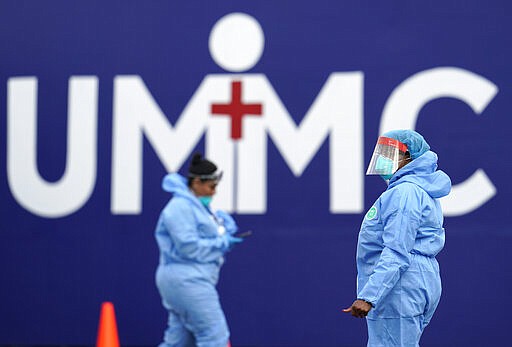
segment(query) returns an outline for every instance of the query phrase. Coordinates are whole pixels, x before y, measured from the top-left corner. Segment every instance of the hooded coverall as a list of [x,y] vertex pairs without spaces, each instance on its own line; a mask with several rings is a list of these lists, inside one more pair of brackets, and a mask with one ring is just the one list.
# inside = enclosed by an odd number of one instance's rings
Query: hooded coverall
[[155,236],[160,250],[159,265],[156,272],[156,284],[162,298],[163,305],[168,311],[168,326],[160,347],[186,347],[190,346],[207,347],[226,347],[229,339],[229,331],[216,289],[220,268],[223,262],[223,255],[230,247],[227,234],[236,232],[236,225],[231,217],[225,213],[212,214],[190,191],[184,177],[178,174],[169,174],[163,179],[162,188],[174,195],[161,212],[155,232]]
[[356,259],[358,272],[357,283],[357,298],[371,303],[373,307],[367,315],[368,335],[368,346],[406,346],[410,347],[419,346],[419,341],[424,328],[429,322],[439,302],[441,293],[441,282],[438,263],[435,257],[443,248],[445,240],[442,211],[438,199],[449,194],[451,187],[451,181],[445,173],[437,169],[437,156],[433,151],[428,151],[400,169],[391,178],[387,189],[375,202],[366,214],[359,233]]

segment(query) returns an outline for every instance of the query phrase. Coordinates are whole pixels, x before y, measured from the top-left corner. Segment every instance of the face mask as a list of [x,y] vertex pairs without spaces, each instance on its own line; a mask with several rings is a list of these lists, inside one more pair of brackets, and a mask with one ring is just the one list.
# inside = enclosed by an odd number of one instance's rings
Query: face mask
[[392,177],[393,173],[393,160],[383,156],[379,156],[376,161],[375,166],[375,170],[377,173],[381,173],[386,176],[390,174]]
[[212,196],[199,196],[198,198],[203,205],[204,206],[208,208],[212,200]]
[[375,171],[384,173],[380,175],[384,180],[390,180],[393,175],[392,171],[393,169],[393,162],[392,160],[388,158],[383,156],[379,156],[377,159],[375,166]]
[[379,175],[386,181],[390,180],[393,175],[394,174],[390,174],[386,175]]

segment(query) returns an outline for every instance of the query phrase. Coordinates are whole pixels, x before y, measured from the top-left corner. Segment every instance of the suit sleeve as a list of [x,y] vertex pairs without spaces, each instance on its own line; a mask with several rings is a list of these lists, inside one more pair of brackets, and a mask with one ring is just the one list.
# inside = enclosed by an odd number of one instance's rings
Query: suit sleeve
[[178,253],[185,259],[202,263],[206,263],[218,260],[228,250],[229,244],[226,236],[219,236],[211,238],[206,238],[200,237],[197,228],[197,224],[191,207],[185,203],[180,203],[175,205],[163,212],[163,222],[170,235],[172,241],[175,246]]
[[358,298],[370,302],[374,306],[378,306],[396,284],[403,272],[407,270],[410,265],[411,259],[411,250],[413,249],[421,215],[420,200],[416,193],[414,188],[405,186],[398,189],[384,202],[381,208],[384,227],[383,236],[383,243],[384,247],[379,260],[376,265],[365,286],[358,292]]

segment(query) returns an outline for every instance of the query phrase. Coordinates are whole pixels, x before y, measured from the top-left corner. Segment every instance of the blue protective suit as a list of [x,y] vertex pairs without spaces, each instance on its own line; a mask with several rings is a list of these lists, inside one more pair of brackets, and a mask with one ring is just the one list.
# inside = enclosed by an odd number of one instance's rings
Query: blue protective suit
[[227,213],[218,213],[214,216],[208,209],[204,207],[188,188],[185,178],[178,174],[169,174],[163,179],[163,190],[173,193],[173,197],[161,212],[155,233],[160,252],[159,266],[156,272],[156,282],[164,306],[168,311],[168,327],[160,347],[183,347],[188,346],[211,347],[226,347],[229,339],[229,332],[225,317],[221,307],[218,294],[215,288],[218,280],[220,268],[223,262],[223,256],[230,246],[227,235],[236,231],[236,224]]
[[433,151],[428,151],[397,171],[390,180],[388,188],[375,202],[365,216],[359,234],[357,252],[358,285],[357,298],[370,302],[373,307],[368,314],[367,319],[369,340],[367,346],[419,346],[419,341],[424,328],[429,322],[439,302],[441,293],[441,282],[438,263],[435,257],[444,246],[445,238],[442,213],[438,198],[448,195],[451,188],[450,178],[442,171],[437,170],[437,156]]

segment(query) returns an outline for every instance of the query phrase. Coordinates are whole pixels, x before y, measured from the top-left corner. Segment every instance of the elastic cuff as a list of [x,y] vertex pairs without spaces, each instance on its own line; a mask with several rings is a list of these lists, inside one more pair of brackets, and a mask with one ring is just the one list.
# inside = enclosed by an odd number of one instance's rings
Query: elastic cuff
[[357,300],[361,300],[364,301],[369,304],[373,307],[375,307],[375,305],[371,302],[363,298],[357,298]]

